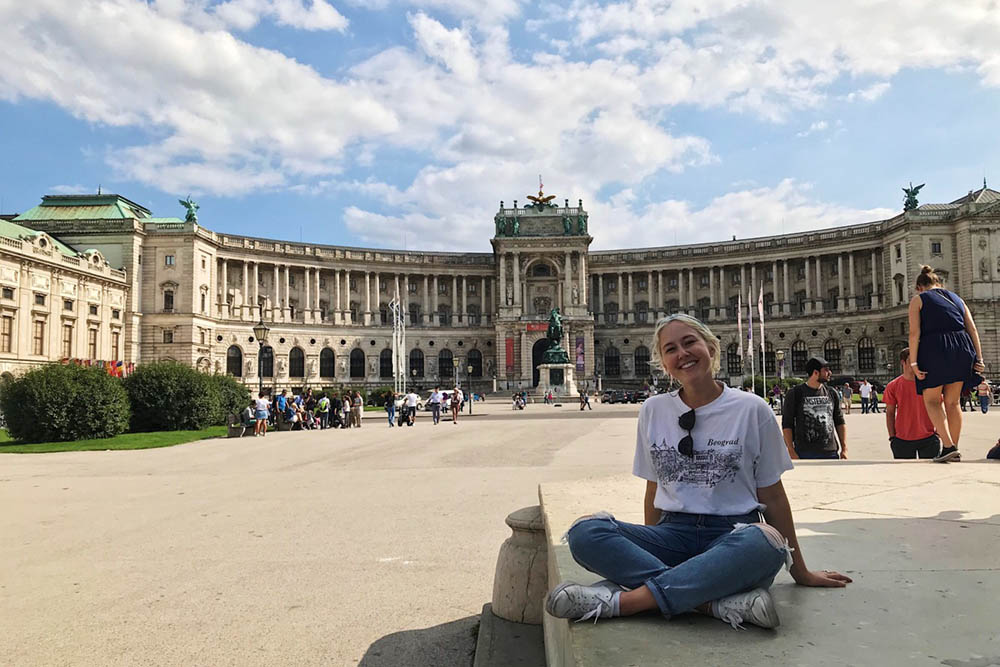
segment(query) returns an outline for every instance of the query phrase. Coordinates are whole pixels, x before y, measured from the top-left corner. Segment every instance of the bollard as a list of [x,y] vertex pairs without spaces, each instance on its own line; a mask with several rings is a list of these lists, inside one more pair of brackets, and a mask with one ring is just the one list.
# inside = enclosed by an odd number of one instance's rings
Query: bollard
[[547,547],[541,509],[538,505],[520,509],[507,516],[506,523],[512,530],[512,534],[501,546],[498,557],[494,582],[492,610],[496,616],[514,622],[539,625],[542,621],[543,599],[547,591]]

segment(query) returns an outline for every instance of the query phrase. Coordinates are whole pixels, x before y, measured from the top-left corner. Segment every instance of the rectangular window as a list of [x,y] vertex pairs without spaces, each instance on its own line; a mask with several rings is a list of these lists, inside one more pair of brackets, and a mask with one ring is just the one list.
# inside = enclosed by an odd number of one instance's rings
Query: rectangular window
[[71,300],[64,300],[64,310],[68,311],[72,311],[74,307],[74,302]]
[[34,301],[35,305],[45,306],[46,301],[46,296],[43,294],[34,294]]
[[830,266],[830,272],[831,276],[837,276],[839,271],[839,268],[837,263],[832,263]]
[[97,348],[98,330],[94,328],[90,328],[88,331],[88,354],[90,359],[97,359]]
[[902,248],[901,244],[897,244],[896,246],[895,244],[895,258],[898,260],[902,258]]
[[14,292],[13,288],[3,287],[2,290],[2,299],[14,299]]
[[207,264],[206,263],[206,259],[207,258],[203,257],[201,259],[201,267],[202,269],[206,269]]
[[444,281],[440,281],[438,284],[438,294],[443,295],[448,294],[448,284]]
[[206,342],[206,333],[203,329],[201,332],[200,330],[200,344],[205,346]]
[[295,282],[295,275],[289,272],[288,277],[288,282],[290,287],[294,287],[296,283]]
[[120,332],[114,330],[111,335],[112,337],[112,360],[118,360],[121,358],[120,349]]
[[942,243],[939,241],[932,241],[930,245],[931,245],[931,254],[936,255],[942,255]]
[[200,295],[201,299],[201,313],[205,313],[207,309],[207,296],[204,292]]
[[647,280],[644,278],[637,280],[637,289],[640,291],[645,291],[647,288]]
[[172,290],[166,290],[163,295],[163,307],[164,311],[171,312],[174,307],[174,295]]
[[45,325],[45,320],[35,320],[33,323],[33,355],[44,355]]
[[121,312],[117,309],[113,309],[112,312],[112,319],[118,320],[121,316]]
[[173,255],[165,255],[165,266],[174,266],[175,264],[175,256]]
[[701,275],[699,281],[701,287],[708,287],[710,284],[710,277],[707,275]]
[[412,282],[414,283],[408,283],[408,293],[412,294],[416,294],[417,292],[417,287],[418,287],[416,282]]
[[73,325],[68,323],[63,325],[62,336],[62,355],[64,358],[68,358],[72,357]]
[[97,316],[98,314],[98,306],[90,303],[89,308],[89,314],[93,316]]
[[[674,289],[678,288],[678,279],[675,277],[673,277],[668,280],[669,288]],[[734,284],[736,284],[735,281]]]
[[478,285],[474,282],[467,282],[467,293],[470,295],[478,295]]
[[13,316],[5,315],[0,318],[0,352],[10,353],[12,349]]
[[163,343],[173,343],[173,331],[168,330],[162,332],[162,339]]

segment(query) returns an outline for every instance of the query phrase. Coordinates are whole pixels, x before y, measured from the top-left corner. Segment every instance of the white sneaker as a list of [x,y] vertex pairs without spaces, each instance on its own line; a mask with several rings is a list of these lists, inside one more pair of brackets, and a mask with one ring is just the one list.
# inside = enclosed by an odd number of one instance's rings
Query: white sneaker
[[763,628],[775,628],[779,626],[780,622],[774,602],[768,591],[764,589],[756,589],[751,591],[722,598],[712,603],[712,612],[715,617],[730,623],[734,629],[744,629],[742,623],[748,622]]
[[551,591],[546,597],[545,608],[550,615],[560,618],[575,619],[579,622],[591,619],[596,623],[598,618],[608,618],[614,616],[614,595],[624,589],[608,580],[604,580],[589,586],[580,585],[574,582],[564,582]]

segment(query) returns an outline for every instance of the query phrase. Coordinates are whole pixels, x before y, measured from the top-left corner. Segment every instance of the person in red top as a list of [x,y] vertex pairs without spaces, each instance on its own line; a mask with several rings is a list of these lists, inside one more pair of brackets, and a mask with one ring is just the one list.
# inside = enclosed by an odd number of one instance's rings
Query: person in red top
[[885,405],[886,423],[892,452],[895,459],[934,458],[941,452],[941,441],[928,414],[922,397],[917,394],[915,376],[909,361],[909,348],[904,348],[900,353],[901,375],[890,382],[884,390],[883,401]]

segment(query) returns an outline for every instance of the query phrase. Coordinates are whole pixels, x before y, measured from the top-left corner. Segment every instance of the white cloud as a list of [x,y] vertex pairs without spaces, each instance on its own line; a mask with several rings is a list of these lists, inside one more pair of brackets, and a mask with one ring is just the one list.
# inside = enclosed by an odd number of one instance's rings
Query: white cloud
[[828,129],[829,125],[826,120],[821,120],[812,123],[808,129],[796,133],[796,137],[803,138],[815,133],[822,132]]
[[876,100],[886,93],[890,89],[891,84],[887,82],[879,82],[865,88],[854,91],[846,95],[845,99],[849,102],[853,102],[857,100],[869,102]]
[[78,184],[70,185],[62,184],[49,187],[46,191],[56,194],[75,194],[92,193],[96,191],[95,187]]

